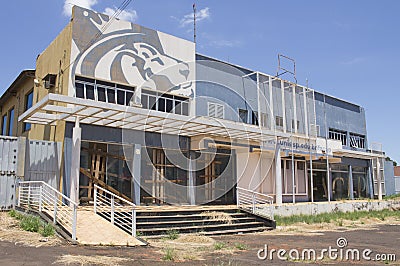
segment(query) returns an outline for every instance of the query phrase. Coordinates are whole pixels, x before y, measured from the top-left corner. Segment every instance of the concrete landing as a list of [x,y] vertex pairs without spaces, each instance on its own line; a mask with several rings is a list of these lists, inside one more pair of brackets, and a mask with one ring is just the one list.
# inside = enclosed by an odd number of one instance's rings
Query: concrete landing
[[82,210],[78,209],[77,214],[77,241],[79,244],[90,245],[106,245],[125,246],[129,246],[146,245],[144,243],[120,229],[93,212],[89,210]]

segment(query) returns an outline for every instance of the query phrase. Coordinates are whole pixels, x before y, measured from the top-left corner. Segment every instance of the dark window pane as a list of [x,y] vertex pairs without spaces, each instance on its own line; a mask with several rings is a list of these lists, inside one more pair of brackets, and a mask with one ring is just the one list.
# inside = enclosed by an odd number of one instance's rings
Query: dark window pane
[[132,99],[133,95],[133,92],[128,92],[127,90],[126,95],[126,105],[130,106],[129,105],[130,101],[134,99]]
[[149,96],[149,108],[153,110],[156,110],[156,97],[152,96]]
[[117,104],[121,105],[125,105],[125,91],[119,90],[117,92]]
[[97,87],[98,97],[98,101],[106,102],[106,101],[105,90],[106,92],[105,88],[101,87]]
[[84,85],[80,83],[76,83],[76,97],[79,98],[84,98]]
[[182,110],[181,106],[182,106],[180,101],[175,101],[175,114],[181,114],[181,108]]
[[173,101],[174,100],[168,99],[166,101],[166,112],[171,112],[173,108]]
[[148,100],[149,97],[146,95],[142,95],[141,100],[142,107],[146,109],[149,109]]
[[187,102],[183,102],[182,105],[182,114],[185,115],[189,115],[189,109],[188,104]]
[[248,111],[243,109],[239,109],[239,117],[241,122],[246,123],[247,123]]
[[8,136],[12,136],[13,132],[14,115],[14,108],[9,111],[8,127]]
[[2,131],[1,135],[5,136],[7,132],[6,133],[7,125],[7,115],[4,115],[2,118]]
[[165,111],[165,99],[163,98],[159,98],[158,101],[158,111],[166,112]]
[[108,104],[109,103],[115,103],[115,90],[111,89],[107,89]]
[[85,85],[86,89],[86,99],[90,99],[93,100],[95,99],[94,90],[94,86],[90,85]]

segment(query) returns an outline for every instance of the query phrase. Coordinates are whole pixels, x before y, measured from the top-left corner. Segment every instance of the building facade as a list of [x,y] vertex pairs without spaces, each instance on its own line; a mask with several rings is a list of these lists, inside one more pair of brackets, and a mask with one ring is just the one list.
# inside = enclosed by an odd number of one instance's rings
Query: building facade
[[[195,43],[121,20],[111,20],[108,16],[74,6],[71,22],[37,59],[35,71],[22,72],[14,83],[26,84],[19,87],[13,84],[1,98],[2,114],[2,132],[11,135],[24,135],[30,139],[50,140],[63,143],[63,170],[57,188],[65,194],[82,202],[93,199],[93,185],[98,184],[117,193],[138,204],[236,204],[239,188],[271,196],[277,204],[285,202],[326,201],[348,199],[381,197],[385,194],[384,157],[381,149],[370,149],[367,137],[365,111],[360,106],[285,80],[196,53]],[[18,111],[13,115],[12,106],[18,106]],[[14,87],[19,89],[14,96]]]

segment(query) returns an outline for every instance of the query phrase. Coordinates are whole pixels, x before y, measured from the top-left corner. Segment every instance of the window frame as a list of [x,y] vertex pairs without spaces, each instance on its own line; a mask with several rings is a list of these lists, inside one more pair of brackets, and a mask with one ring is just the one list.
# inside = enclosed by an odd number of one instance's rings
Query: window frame
[[[33,89],[29,91],[29,92],[25,94],[25,98],[24,111],[26,111],[32,107],[33,105],[34,90]],[[31,123],[28,123],[24,122],[23,127],[23,131],[25,132],[30,130],[31,128]],[[29,105],[29,99],[30,95],[32,96],[31,102]]]

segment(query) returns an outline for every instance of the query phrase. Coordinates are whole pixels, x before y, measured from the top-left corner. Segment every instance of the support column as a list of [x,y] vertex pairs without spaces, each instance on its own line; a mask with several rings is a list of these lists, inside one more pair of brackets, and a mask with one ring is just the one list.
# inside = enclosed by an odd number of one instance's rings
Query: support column
[[378,199],[381,200],[382,200],[383,196],[382,190],[382,186],[381,182],[382,184],[381,167],[380,158],[377,158],[377,165],[376,163],[377,171],[377,175],[378,191]]
[[140,198],[141,170],[141,145],[139,144],[135,144],[134,146],[134,150],[132,166],[132,179],[131,194],[134,193],[131,196],[132,200],[133,200],[135,205],[140,206]]
[[353,166],[349,165],[349,190],[348,188],[349,192],[350,198],[352,200],[354,200],[354,189],[353,178],[352,167]]
[[195,160],[192,160],[193,156],[192,157],[192,152],[190,152],[189,160],[188,163],[189,163],[188,168],[189,168],[188,175],[188,192],[187,190],[189,203],[191,205],[195,205],[195,185],[194,181],[195,177],[194,171],[195,167]]
[[82,129],[80,127],[79,117],[77,116],[75,119],[75,125],[73,129],[72,137],[72,141],[71,164],[71,178],[70,197],[74,202],[79,203],[79,187],[80,165],[81,142]]
[[368,181],[370,197],[372,199],[374,198],[373,183],[371,170],[372,164],[372,160],[369,160],[368,165]]
[[282,183],[281,164],[280,146],[277,142],[277,145],[275,155],[275,175],[276,173],[275,180],[275,185],[276,203],[278,205],[282,205]]

